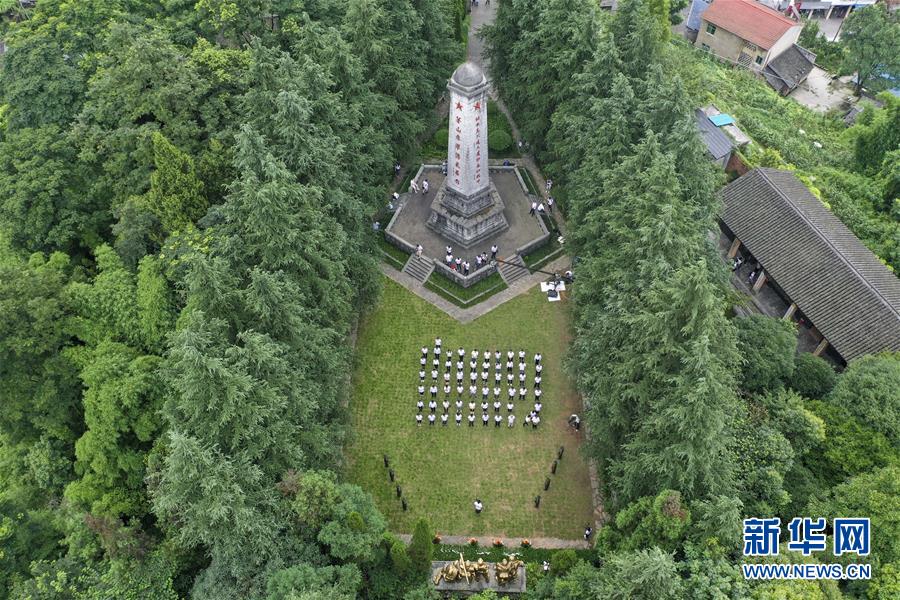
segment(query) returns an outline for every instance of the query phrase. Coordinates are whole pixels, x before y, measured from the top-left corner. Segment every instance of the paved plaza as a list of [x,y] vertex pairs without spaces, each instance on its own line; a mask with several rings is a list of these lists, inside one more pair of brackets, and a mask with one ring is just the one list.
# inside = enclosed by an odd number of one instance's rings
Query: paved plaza
[[475,265],[474,257],[483,252],[490,254],[490,248],[495,243],[499,248],[498,257],[502,259],[512,256],[517,248],[543,235],[537,217],[529,215],[530,201],[524,192],[514,171],[503,169],[491,169],[490,177],[505,203],[505,215],[510,228],[498,235],[464,249],[428,228],[426,224],[431,213],[431,204],[444,179],[439,168],[425,168],[418,183],[427,178],[429,182],[429,193],[405,194],[400,198],[403,206],[390,228],[391,232],[413,245],[419,244],[423,245],[423,254],[438,261],[444,261],[446,245],[452,245],[454,256],[459,256]]

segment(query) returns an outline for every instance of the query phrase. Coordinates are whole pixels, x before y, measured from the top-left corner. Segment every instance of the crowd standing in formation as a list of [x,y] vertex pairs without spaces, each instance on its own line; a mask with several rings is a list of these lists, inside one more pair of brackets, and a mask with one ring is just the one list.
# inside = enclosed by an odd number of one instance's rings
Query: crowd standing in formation
[[[498,429],[505,423],[509,429],[516,425],[516,404],[527,404],[528,414],[524,417],[523,426],[537,429],[541,422],[543,357],[539,351],[533,355],[533,373],[529,380],[526,350],[520,349],[517,353],[511,350],[502,353],[499,349],[467,352],[462,346],[455,351],[443,351],[441,338],[436,338],[431,352],[426,345],[421,348],[418,374],[416,423],[419,427],[426,421],[434,427],[439,419],[442,426],[448,426],[451,413],[451,397],[454,410],[453,420],[458,428],[462,426],[464,408],[468,409],[466,419],[468,427],[474,427],[479,419],[483,427],[493,426]],[[481,410],[480,417],[476,416],[477,408]],[[468,357],[468,376],[466,367]]]

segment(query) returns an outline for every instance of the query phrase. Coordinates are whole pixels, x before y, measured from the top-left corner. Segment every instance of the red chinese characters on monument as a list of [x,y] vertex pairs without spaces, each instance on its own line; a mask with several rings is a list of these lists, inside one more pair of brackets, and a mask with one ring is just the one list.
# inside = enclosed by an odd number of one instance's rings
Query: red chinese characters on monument
[[474,175],[475,183],[480,185],[481,181],[481,128],[482,124],[481,119],[481,112],[482,104],[480,101],[476,101],[472,109],[476,112],[474,121],[475,127],[475,143],[473,148],[475,157],[475,171]]
[[460,152],[462,148],[461,139],[461,135],[464,113],[462,112],[464,109],[462,102],[457,101],[455,105],[455,109],[457,113],[454,120],[456,124],[455,130],[454,159],[453,165],[454,183],[456,186],[460,186],[461,160]]

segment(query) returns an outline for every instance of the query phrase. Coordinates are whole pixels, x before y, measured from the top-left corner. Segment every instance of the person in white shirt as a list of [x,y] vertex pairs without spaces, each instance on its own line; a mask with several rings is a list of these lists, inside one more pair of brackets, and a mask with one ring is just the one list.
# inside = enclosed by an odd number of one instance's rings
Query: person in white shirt
[[515,418],[516,418],[514,414],[509,414],[507,418],[508,423],[508,427],[510,428],[514,427],[515,422]]
[[480,514],[482,512],[483,508],[483,503],[479,500],[481,499],[476,499],[473,504],[476,514]]
[[508,391],[508,395],[509,401],[511,401],[515,398],[516,392],[515,388],[509,386]]
[[456,390],[458,398],[459,397],[463,394],[464,389],[462,385],[457,385]]
[[469,426],[469,427],[473,427],[475,422],[475,414],[472,412],[470,412],[467,418]]
[[510,349],[507,353],[507,360],[511,362],[515,356],[513,351],[511,350]]
[[421,397],[424,395],[425,389],[424,385],[422,385],[420,384],[417,389],[418,391],[419,396]]
[[449,383],[447,385],[446,383],[443,389],[445,395],[448,396],[450,395],[451,391],[451,387]]
[[513,402],[509,401],[506,406],[508,411],[508,412],[512,412],[514,410],[514,406]]
[[495,349],[494,353],[495,361],[498,362],[501,360],[501,353],[500,351]]
[[526,427],[531,424],[532,418],[532,414],[528,414],[525,418],[523,425],[523,427]]
[[474,384],[469,386],[469,393],[471,397],[475,397],[477,394],[477,388]]
[[542,378],[540,375],[536,375],[534,379],[534,384],[536,388],[540,388],[541,382],[542,382]]
[[421,346],[421,352],[423,357],[427,357],[428,352],[428,348],[423,346],[422,348]]
[[426,366],[427,362],[427,360],[425,356],[424,356],[420,358],[420,364],[422,367]]
[[495,426],[495,427],[499,428],[501,426],[502,418],[499,414],[496,414],[494,418]]
[[542,364],[538,364],[535,368],[536,374],[541,374],[543,369],[543,368]]
[[477,360],[479,353],[478,351],[473,349],[471,352],[471,357],[473,360]]
[[498,384],[501,382],[502,378],[501,372],[497,371],[494,378],[496,384]]
[[483,425],[484,426],[486,427],[487,426],[489,421],[489,417],[487,413],[483,413],[482,417]]
[[420,382],[423,382],[426,374],[424,370],[420,370],[419,372],[419,376]]
[[458,428],[461,424],[462,417],[461,412],[457,411],[455,417],[455,421]]
[[431,400],[428,405],[431,413],[434,413],[436,409],[437,405],[436,401],[435,400]]
[[437,370],[432,370],[431,373],[431,378],[432,380],[436,380],[438,376],[438,374]]
[[448,411],[450,404],[448,400],[446,399],[444,399],[442,403],[442,407],[443,407],[445,413]]
[[526,358],[526,351],[525,353],[524,349],[520,349],[520,351],[518,353],[519,362],[524,362],[525,356]]
[[482,389],[482,399],[487,399],[489,395],[490,390],[487,386],[483,386]]
[[499,397],[501,393],[501,389],[498,385],[493,388],[493,396],[495,399]]
[[536,401],[540,399],[542,395],[542,391],[540,388],[536,388],[534,392],[535,397]]
[[431,393],[431,398],[434,399],[436,397],[438,389],[436,385],[432,385],[429,389],[430,395]]
[[470,373],[470,382],[474,385],[477,380],[477,372],[473,371],[471,372]]
[[468,403],[468,407],[470,411],[474,411],[476,406],[476,404],[474,400]]
[[535,403],[534,408],[534,412],[539,414],[541,412],[542,406],[541,402],[539,401]]
[[428,417],[429,425],[433,426],[435,423],[436,416],[433,414],[429,414]]
[[416,405],[417,407],[417,411],[421,413],[424,408],[424,403],[420,397]]
[[422,414],[417,414],[416,417],[416,422],[417,426],[421,426],[423,421],[423,417]]
[[450,374],[449,372],[445,372],[443,376],[443,379],[445,383],[449,384],[450,378]]
[[448,414],[445,413],[441,415],[441,422],[442,426],[446,426],[448,422]]
[[534,414],[532,418],[532,429],[536,429],[540,423],[541,420],[539,415],[538,414]]
[[502,405],[501,404],[501,403],[499,399],[494,401],[493,405],[495,412],[495,413],[499,413]]
[[524,384],[524,383],[526,380],[526,376],[525,372],[520,372],[518,378],[519,382]]
[[458,355],[460,361],[461,361],[465,354],[463,347],[459,347],[457,351],[457,355]]
[[535,365],[540,364],[542,359],[542,354],[538,352],[534,356],[534,361]]
[[457,411],[460,411],[462,409],[463,403],[461,399],[457,399],[455,403],[455,408],[456,406]]

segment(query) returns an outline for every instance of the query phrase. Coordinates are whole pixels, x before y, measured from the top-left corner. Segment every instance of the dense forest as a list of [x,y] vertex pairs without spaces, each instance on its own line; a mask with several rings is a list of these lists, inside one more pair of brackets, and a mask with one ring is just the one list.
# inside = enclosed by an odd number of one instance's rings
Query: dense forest
[[332,597],[355,597],[364,580],[379,576],[373,553],[384,544],[385,523],[365,494],[330,474],[341,462],[350,330],[358,314],[377,294],[374,242],[368,220],[384,200],[394,161],[415,153],[415,140],[429,125],[448,74],[462,57],[463,4],[446,0],[351,0],[347,2],[43,1],[4,25],[7,48],[0,73],[0,384],[4,408],[0,422],[0,598],[285,598],[335,588]]
[[[346,600],[350,598],[428,600],[435,597],[425,582],[433,550],[427,522],[418,524],[409,547],[393,536],[368,495],[340,479],[353,325],[378,294],[376,244],[368,220],[385,202],[394,161],[416,155],[416,141],[437,119],[434,109],[449,74],[464,55],[465,3],[460,0],[232,1],[224,0],[43,0],[2,26],[7,49],[0,67],[0,488],[0,599],[197,599]],[[529,563],[529,599],[896,598],[900,590],[900,356],[861,358],[840,375],[818,357],[796,356],[794,332],[781,320],[730,320],[727,275],[705,234],[713,227],[720,176],[705,159],[691,119],[699,78],[669,38],[669,2],[625,0],[614,17],[599,13],[593,0],[503,0],[487,38],[495,86],[560,192],[576,266],[576,337],[569,361],[588,407],[587,419],[610,520],[599,533],[593,561],[577,561],[571,551],[555,553],[550,576]],[[746,582],[739,570],[741,517],[847,515],[872,517],[872,582]],[[866,115],[853,141],[856,152],[896,160],[896,105]],[[874,161],[859,176],[875,181]]]
[[[797,125],[785,125],[798,110],[763,121],[761,107],[788,104],[751,77],[710,64],[670,38],[666,2],[625,1],[611,19],[596,11],[591,0],[546,0],[537,11],[531,2],[512,0],[501,4],[487,44],[495,84],[547,172],[566,211],[571,251],[576,257],[576,339],[568,361],[586,401],[592,455],[598,460],[610,520],[598,536],[599,569],[584,564],[563,577],[541,583],[533,598],[855,598],[886,599],[900,595],[900,419],[900,354],[861,358],[839,374],[821,358],[796,354],[796,335],[790,323],[765,317],[731,319],[728,274],[708,237],[718,209],[715,192],[724,181],[705,156],[694,127],[693,108],[727,92],[728,108],[760,125],[752,130],[791,139]],[[872,517],[872,582],[747,582],[741,572],[741,518],[754,517],[834,517],[853,513]],[[897,153],[897,103],[891,102],[847,133],[855,142],[840,141],[859,162],[847,161],[842,169],[861,169],[857,176],[832,169],[844,187],[884,168],[881,163]],[[893,264],[897,233],[881,236],[862,236]],[[837,131],[836,118],[805,116],[806,121],[823,123],[812,134]],[[858,202],[857,214],[867,210],[869,198],[853,190],[843,204]],[[797,563],[816,559],[783,549],[779,561]],[[812,170],[812,151],[788,158]],[[896,232],[896,217],[875,217]],[[825,198],[832,199],[843,189],[830,184]],[[879,195],[880,178],[870,177],[871,185]]]

